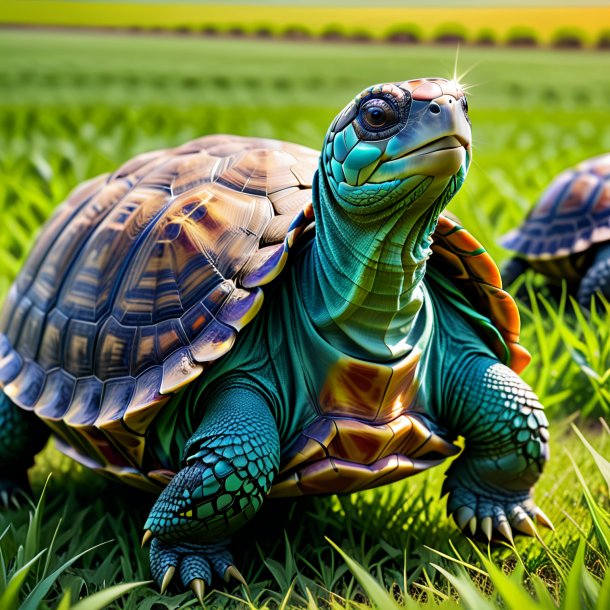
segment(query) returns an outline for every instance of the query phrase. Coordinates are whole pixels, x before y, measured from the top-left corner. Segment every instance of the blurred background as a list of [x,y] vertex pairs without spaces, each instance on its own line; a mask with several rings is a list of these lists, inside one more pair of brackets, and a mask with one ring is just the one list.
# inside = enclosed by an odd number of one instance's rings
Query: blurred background
[[[474,137],[474,161],[465,185],[449,207],[500,262],[509,256],[497,243],[498,237],[517,225],[554,175],[586,158],[610,151],[610,2],[601,0],[472,0],[458,4],[449,0],[301,0],[164,2],[151,0],[111,1],[2,0],[0,11],[0,301],[4,297],[45,219],[78,182],[112,169],[139,152],[176,145],[208,133],[229,133],[280,138],[319,148],[331,119],[353,96],[372,83],[432,76],[457,77],[467,86]],[[523,342],[534,356],[525,375],[554,419],[555,443],[563,442],[569,421],[579,413],[597,447],[606,447],[607,440],[597,434],[596,417],[610,414],[610,327],[607,316],[594,319],[568,315],[563,308],[534,298],[522,303]],[[313,505],[318,529],[309,531],[311,539],[322,546],[312,549],[299,531],[292,531],[294,551],[318,571],[307,586],[332,590],[345,570],[334,569],[324,537],[326,520],[338,532],[347,526],[348,544],[361,549],[353,555],[363,563],[388,566],[394,582],[402,582],[404,545],[411,541],[415,559],[408,578],[421,578],[417,561],[435,559],[423,545],[446,549],[448,525],[437,500],[442,473],[431,473],[409,484],[412,512],[390,532],[384,524],[396,521],[403,487]],[[559,596],[579,540],[563,515],[572,513],[571,522],[590,524],[564,455],[554,462],[539,488],[543,509],[567,528],[547,556],[535,545],[527,546],[527,569],[549,571],[548,588]],[[120,573],[94,571],[73,575],[72,598],[85,581],[94,588],[124,578],[148,578],[144,560],[134,550],[140,527],[131,523],[133,545],[122,542],[134,568]],[[288,588],[294,564],[284,564],[283,542],[277,539],[269,565],[279,600]],[[610,542],[605,555],[588,555],[587,564],[600,579],[610,561]],[[245,574],[266,590],[270,576],[261,566]],[[39,481],[44,477],[57,457],[49,452],[37,468]],[[580,441],[567,435],[569,448],[586,460]],[[350,600],[358,592],[352,580],[340,590]],[[591,485],[601,493],[599,480],[589,470]],[[137,596],[131,607],[152,608]],[[98,506],[87,518],[103,515],[106,508]],[[246,553],[258,557],[254,543]],[[28,521],[23,511],[12,518]]]

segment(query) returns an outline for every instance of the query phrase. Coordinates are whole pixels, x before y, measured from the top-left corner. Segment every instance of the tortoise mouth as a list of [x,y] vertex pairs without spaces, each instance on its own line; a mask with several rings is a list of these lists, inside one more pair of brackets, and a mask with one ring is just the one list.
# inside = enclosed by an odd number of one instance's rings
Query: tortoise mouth
[[451,135],[438,138],[409,151],[402,156],[382,163],[373,174],[369,177],[368,182],[378,183],[393,180],[403,180],[415,175],[419,175],[443,178],[456,174],[468,159],[468,152],[470,148],[470,141],[459,135]]
[[423,155],[462,147],[467,150],[470,146],[470,142],[462,136],[455,134],[456,135],[445,136],[438,138],[419,147],[411,150],[398,158],[406,158],[414,156]]

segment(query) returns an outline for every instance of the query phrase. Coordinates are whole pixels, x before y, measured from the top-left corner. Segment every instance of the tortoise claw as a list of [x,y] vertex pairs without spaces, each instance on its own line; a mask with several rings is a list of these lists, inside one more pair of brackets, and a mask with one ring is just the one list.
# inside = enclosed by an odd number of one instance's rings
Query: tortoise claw
[[[457,510],[455,514],[455,520],[460,530],[464,530],[469,522],[470,524],[471,519],[475,517],[474,511],[470,508],[466,506],[463,506]],[[476,525],[476,519],[475,522]]]
[[537,523],[551,530],[552,531],[556,531],[551,521],[541,509],[537,508],[534,515]]
[[153,534],[151,530],[146,530],[146,531],[143,536],[141,543],[141,548],[142,548],[152,539],[153,535]]
[[247,582],[243,576],[235,566],[231,565],[226,570],[223,578],[224,578],[225,582],[229,582],[230,578],[234,578],[242,584],[247,588],[248,588]]
[[474,536],[475,535],[477,527],[477,519],[474,515],[470,520],[468,524],[472,536]]
[[195,578],[190,583],[190,587],[201,606],[205,605],[204,604],[205,588],[205,582],[201,579]]
[[498,532],[508,540],[509,540],[511,544],[514,544],[514,541],[511,529],[506,521],[503,521],[498,524],[497,528]]
[[523,519],[517,522],[513,522],[513,527],[518,531],[524,534],[532,537],[536,537],[536,530],[532,520],[526,515]]
[[175,571],[175,567],[173,566],[169,566],[163,578],[160,591],[162,595],[166,590],[170,583],[174,575]]
[[481,520],[480,529],[487,539],[488,543],[491,541],[492,533],[492,518],[488,516],[489,517],[485,517]]

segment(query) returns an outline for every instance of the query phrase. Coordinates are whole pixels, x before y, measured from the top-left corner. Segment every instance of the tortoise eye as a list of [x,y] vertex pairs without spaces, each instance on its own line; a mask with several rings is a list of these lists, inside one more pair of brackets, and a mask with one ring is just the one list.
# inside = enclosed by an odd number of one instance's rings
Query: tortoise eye
[[390,102],[384,99],[376,98],[368,101],[363,104],[360,111],[360,116],[363,128],[375,132],[387,129],[399,121],[399,113],[397,108],[393,106]]

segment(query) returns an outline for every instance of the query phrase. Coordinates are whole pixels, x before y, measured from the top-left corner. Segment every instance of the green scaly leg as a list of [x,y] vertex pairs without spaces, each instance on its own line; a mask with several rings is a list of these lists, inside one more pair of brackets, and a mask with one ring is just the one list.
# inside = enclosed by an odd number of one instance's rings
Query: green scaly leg
[[245,525],[257,512],[270,488],[279,466],[280,449],[278,429],[269,407],[269,401],[254,384],[246,379],[223,381],[206,403],[204,418],[196,433],[188,442],[184,451],[183,466],[154,504],[145,526],[150,532],[145,537],[155,536],[151,546],[150,563],[153,576],[164,591],[177,570],[183,586],[190,586],[201,602],[206,585],[210,585],[213,573],[227,580],[232,576],[243,582],[228,549],[229,538]]
[[31,493],[27,473],[28,468],[33,465],[33,458],[43,447],[48,439],[49,430],[38,418],[35,414],[17,407],[4,393],[0,391],[0,503],[7,506],[12,498],[20,492]]
[[475,356],[454,368],[446,397],[453,397],[447,403],[443,423],[451,430],[464,436],[466,440],[465,449],[448,470],[443,492],[449,494],[447,509],[453,516],[459,528],[471,534],[490,540],[494,531],[512,541],[513,531],[534,536],[535,530],[532,519],[552,529],[552,523],[535,504],[531,495],[531,488],[539,477],[548,456],[548,421],[536,396],[523,380],[509,368],[489,357]]

